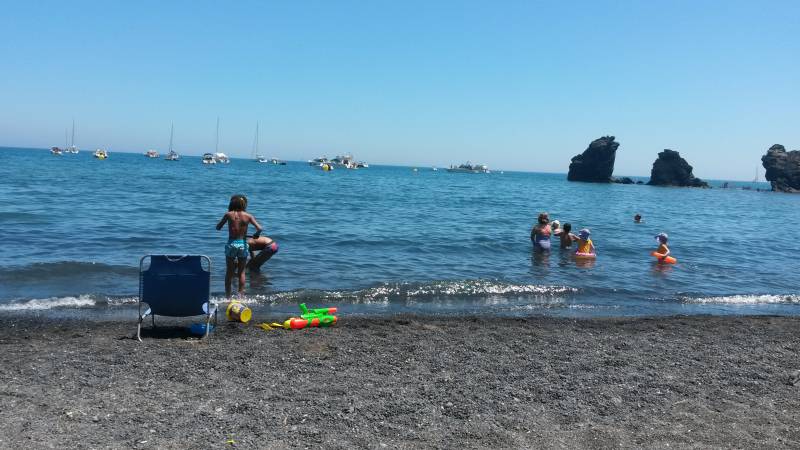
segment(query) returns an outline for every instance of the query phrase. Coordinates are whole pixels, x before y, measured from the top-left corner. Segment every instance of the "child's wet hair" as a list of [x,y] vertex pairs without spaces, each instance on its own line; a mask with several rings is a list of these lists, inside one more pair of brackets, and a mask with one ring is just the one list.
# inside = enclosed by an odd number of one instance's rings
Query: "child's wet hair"
[[571,223],[565,223],[562,228],[563,232],[568,233],[571,231]]
[[247,200],[246,196],[240,194],[236,194],[231,197],[229,204],[228,211],[246,211],[247,205]]

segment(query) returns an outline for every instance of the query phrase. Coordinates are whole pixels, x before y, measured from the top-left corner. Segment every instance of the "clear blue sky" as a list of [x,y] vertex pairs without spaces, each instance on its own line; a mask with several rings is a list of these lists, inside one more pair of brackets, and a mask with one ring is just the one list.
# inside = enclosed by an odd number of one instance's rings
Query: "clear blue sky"
[[215,119],[221,117],[220,149],[234,156],[249,156],[256,122],[261,121],[261,153],[289,159],[305,159],[348,151],[372,163],[443,166],[469,159],[502,169],[565,172],[571,158],[596,137],[613,133],[620,142],[615,175],[647,175],[658,150],[675,148],[694,165],[696,175],[706,178],[751,179],[763,152],[774,143],[800,149],[800,1],[579,1],[573,2],[497,1],[323,1],[267,2],[44,2],[2,1],[0,19],[0,145],[40,147],[63,144],[64,131],[75,117],[78,125],[77,145],[86,150],[101,146],[117,151],[166,150],[171,122],[175,123],[175,148],[183,154],[198,154],[213,150]]

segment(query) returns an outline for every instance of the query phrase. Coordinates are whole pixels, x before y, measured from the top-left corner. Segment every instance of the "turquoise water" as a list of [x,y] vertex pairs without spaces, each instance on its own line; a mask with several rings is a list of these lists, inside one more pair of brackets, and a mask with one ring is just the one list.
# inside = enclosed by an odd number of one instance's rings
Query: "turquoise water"
[[[499,172],[483,175],[455,174],[423,168],[373,166],[367,169],[323,172],[296,161],[280,167],[235,159],[229,165],[203,166],[197,156],[173,162],[114,152],[106,162],[94,159],[89,151],[54,158],[47,150],[0,149],[4,161],[0,173],[0,310],[110,308],[134,301],[138,291],[137,270],[140,256],[153,253],[201,253],[213,258],[213,289],[218,296],[223,290],[225,232],[214,230],[233,192],[249,196],[250,209],[281,248],[260,274],[251,274],[247,301],[254,306],[294,310],[297,301],[348,304],[351,310],[376,313],[391,312],[588,315],[715,314],[797,314],[800,310],[797,224],[800,196],[740,189],[692,189],[570,183],[563,174]],[[548,256],[533,254],[528,232],[539,211],[548,211],[552,219],[591,229],[599,257],[592,265],[583,265],[556,249]],[[653,263],[654,234],[667,231],[677,266],[660,266]],[[635,225],[631,219],[638,211],[646,221]]]

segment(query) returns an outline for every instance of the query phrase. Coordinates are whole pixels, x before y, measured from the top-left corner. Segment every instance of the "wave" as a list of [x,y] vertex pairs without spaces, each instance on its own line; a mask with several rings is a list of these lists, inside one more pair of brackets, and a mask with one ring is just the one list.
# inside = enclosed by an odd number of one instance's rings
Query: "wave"
[[437,300],[448,298],[461,299],[483,297],[517,297],[521,296],[546,297],[559,297],[578,292],[575,288],[563,286],[555,286],[528,284],[516,284],[486,280],[465,280],[461,281],[444,281],[425,283],[385,283],[381,285],[359,290],[313,290],[305,289],[248,296],[247,300],[256,303],[268,303],[272,304],[298,302],[331,301],[351,303],[364,303]]
[[8,266],[0,269],[0,281],[16,282],[32,280],[41,281],[43,277],[50,279],[60,277],[84,277],[97,274],[104,275],[124,275],[129,276],[138,274],[138,268],[129,266],[113,265],[101,263],[74,261],[58,261],[60,262],[34,263],[22,266]]
[[743,305],[760,304],[800,304],[800,295],[792,294],[785,295],[763,294],[759,295],[751,294],[743,294],[741,295],[713,296],[709,297],[684,297],[680,299],[686,303],[711,304],[739,304]]
[[0,304],[0,311],[36,311],[57,309],[97,308],[95,307],[126,305],[133,304],[137,302],[139,298],[126,296],[98,296],[86,294],[87,295],[55,297],[28,299],[22,299]]

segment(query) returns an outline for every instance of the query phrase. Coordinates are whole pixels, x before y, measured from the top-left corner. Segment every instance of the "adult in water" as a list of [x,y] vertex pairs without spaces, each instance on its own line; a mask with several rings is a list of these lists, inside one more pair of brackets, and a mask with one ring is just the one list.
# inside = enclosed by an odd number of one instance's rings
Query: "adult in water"
[[549,216],[547,212],[541,212],[538,217],[537,224],[532,228],[530,237],[534,247],[534,250],[539,251],[548,252],[551,247],[550,236],[551,238],[551,228],[549,222]]
[[[269,260],[274,254],[278,252],[279,248],[278,244],[272,238],[265,236],[261,236],[259,232],[251,236],[246,237],[249,251],[251,257],[247,264],[247,268],[250,270],[256,271],[260,270],[261,266]],[[246,207],[248,201],[246,196],[242,194],[238,194],[235,196],[243,198]]]

